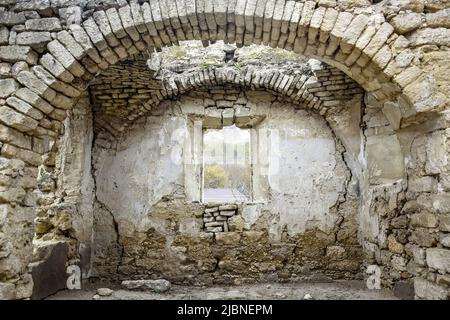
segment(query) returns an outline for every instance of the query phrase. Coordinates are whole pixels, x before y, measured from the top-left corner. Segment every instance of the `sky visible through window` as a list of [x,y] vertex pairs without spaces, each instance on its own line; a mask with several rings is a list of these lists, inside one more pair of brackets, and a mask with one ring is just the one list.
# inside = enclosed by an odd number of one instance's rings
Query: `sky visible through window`
[[205,129],[203,139],[204,161],[203,170],[203,201],[223,203],[230,202],[246,202],[251,200],[251,177],[250,154],[250,130],[246,129],[239,129],[235,125],[218,129]]

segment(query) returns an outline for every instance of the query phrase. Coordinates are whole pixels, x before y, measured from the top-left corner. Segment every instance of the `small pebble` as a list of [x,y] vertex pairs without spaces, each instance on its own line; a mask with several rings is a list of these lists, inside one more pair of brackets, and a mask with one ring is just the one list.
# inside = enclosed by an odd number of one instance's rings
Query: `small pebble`
[[97,294],[95,294],[92,299],[95,300],[100,300],[100,296]]
[[284,299],[287,297],[285,294],[279,293],[275,293],[275,295],[277,298]]
[[305,294],[303,298],[305,300],[313,300],[313,297],[309,294]]
[[108,288],[98,288],[97,290],[97,294],[100,296],[111,296],[114,291]]

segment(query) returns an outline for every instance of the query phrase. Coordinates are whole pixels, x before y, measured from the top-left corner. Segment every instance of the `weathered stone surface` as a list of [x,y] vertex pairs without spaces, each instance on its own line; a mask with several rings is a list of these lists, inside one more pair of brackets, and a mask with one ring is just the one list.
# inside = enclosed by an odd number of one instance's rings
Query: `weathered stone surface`
[[419,277],[418,277],[414,279],[414,287],[416,296],[423,299],[438,300],[442,300],[447,299],[448,296],[447,291],[444,287],[433,283]]
[[34,108],[30,105],[24,101],[15,97],[11,97],[6,100],[7,104],[15,109],[20,112],[24,114],[37,120],[41,120],[43,118],[43,114],[38,110]]
[[445,236],[441,238],[440,243],[445,247],[449,248],[450,246],[450,236]]
[[25,132],[33,130],[38,126],[38,122],[32,118],[15,111],[13,109],[6,106],[0,106],[0,121],[7,125],[17,129],[17,130]]
[[171,286],[170,282],[164,279],[159,279],[157,280],[130,280],[122,281],[121,285],[127,289],[132,290],[152,290],[152,291],[161,293],[169,290]]
[[399,254],[403,253],[404,249],[402,244],[397,241],[393,235],[389,235],[388,240],[388,247],[391,252]]
[[44,113],[47,114],[51,113],[54,109],[49,103],[40,97],[34,92],[27,88],[22,88],[15,92],[16,96],[32,105]]
[[0,46],[0,60],[5,61],[11,62],[24,61],[30,64],[36,64],[37,60],[37,54],[31,48],[26,46],[21,46],[11,45],[9,46]]
[[436,179],[430,176],[425,177],[415,178],[410,179],[410,180],[408,184],[408,190],[414,192],[432,192],[437,190],[437,184],[438,186]]
[[40,19],[30,19],[25,21],[25,26],[27,30],[40,31],[57,31],[61,30],[61,26],[60,22],[58,18],[42,18]]
[[41,65],[47,70],[54,76],[63,81],[67,83],[71,83],[74,79],[74,77],[56,58],[51,55],[52,54],[46,53],[48,54],[43,55],[40,60]]
[[450,30],[445,28],[425,28],[416,31],[407,37],[410,42],[412,46],[432,45],[445,46],[450,46]]
[[22,12],[16,13],[9,11],[1,10],[0,13],[0,21],[2,21],[2,24],[9,26],[20,25],[18,24],[23,24],[26,20],[25,14]]
[[28,45],[32,47],[42,47],[46,44],[52,40],[51,36],[49,32],[21,32],[23,33],[19,33],[16,39],[16,44],[21,45]]
[[435,214],[429,213],[419,213],[417,214],[413,214],[411,217],[411,224],[414,226],[432,228],[437,227],[438,221],[438,220]]
[[418,29],[422,24],[422,17],[421,15],[417,13],[412,12],[410,13],[406,13],[395,16],[390,22],[393,26],[395,30],[398,34],[402,34]]
[[0,26],[0,45],[8,44],[9,42],[9,30],[8,28],[4,26]]
[[425,15],[426,23],[428,27],[434,27],[432,28],[441,27],[450,28],[450,8],[446,8],[448,9],[441,10],[434,13],[430,13]]
[[12,94],[14,92],[19,89],[19,83],[13,79],[0,79],[0,98],[5,98]]
[[51,54],[66,68],[71,72],[74,76],[81,77],[85,72],[84,68],[80,65],[66,48],[58,41],[54,40],[48,44],[48,48]]
[[17,79],[20,83],[47,100],[52,102],[56,95],[56,92],[35,76],[32,72],[28,71],[23,71],[18,74]]
[[450,250],[444,249],[443,249],[430,248],[426,250],[426,261],[429,267],[445,272],[450,272]]
[[98,288],[97,290],[97,294],[100,296],[111,296],[114,291],[112,289],[106,288]]
[[10,143],[24,149],[31,149],[32,145],[31,144],[31,138],[23,134],[22,133],[11,128],[3,125],[0,125],[0,140],[7,143]]

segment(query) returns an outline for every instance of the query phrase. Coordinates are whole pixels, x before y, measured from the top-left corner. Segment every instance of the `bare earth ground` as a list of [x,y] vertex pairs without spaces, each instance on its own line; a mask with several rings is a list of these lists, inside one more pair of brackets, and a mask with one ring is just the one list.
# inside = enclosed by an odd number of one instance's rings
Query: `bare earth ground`
[[88,283],[84,284],[83,289],[74,291],[64,290],[57,293],[47,298],[47,300],[91,300],[96,293],[97,288],[107,287],[115,290],[110,297],[100,297],[100,300],[206,300],[214,299],[219,300],[237,300],[241,299],[258,300],[274,299],[297,300],[303,299],[307,293],[314,299],[319,300],[385,300],[396,299],[390,291],[386,289],[378,290],[369,290],[365,287],[365,283],[361,281],[334,281],[336,282],[318,283],[305,282],[295,283],[288,283],[282,284],[278,283],[245,285],[225,287],[226,286],[217,286],[205,288],[173,285],[171,289],[165,293],[157,293],[145,291],[136,291],[124,290],[117,286],[99,283],[95,284]]

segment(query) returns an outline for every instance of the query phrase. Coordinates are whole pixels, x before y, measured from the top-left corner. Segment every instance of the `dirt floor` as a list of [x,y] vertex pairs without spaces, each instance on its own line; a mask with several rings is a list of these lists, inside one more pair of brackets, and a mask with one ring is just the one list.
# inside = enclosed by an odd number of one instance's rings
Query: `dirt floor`
[[81,290],[70,291],[66,290],[61,291],[47,298],[49,300],[91,300],[96,294],[97,288],[109,288],[115,291],[109,296],[96,297],[96,299],[103,300],[205,300],[213,299],[220,300],[237,300],[241,299],[260,300],[274,299],[299,300],[310,298],[317,300],[381,300],[396,299],[390,291],[385,289],[379,290],[368,290],[363,281],[334,281],[336,282],[318,283],[305,282],[297,283],[287,283],[283,284],[279,283],[243,285],[226,287],[222,286],[208,287],[193,287],[173,285],[169,291],[165,293],[157,293],[145,291],[133,291],[121,289],[120,286],[109,285],[102,283],[86,283]]

